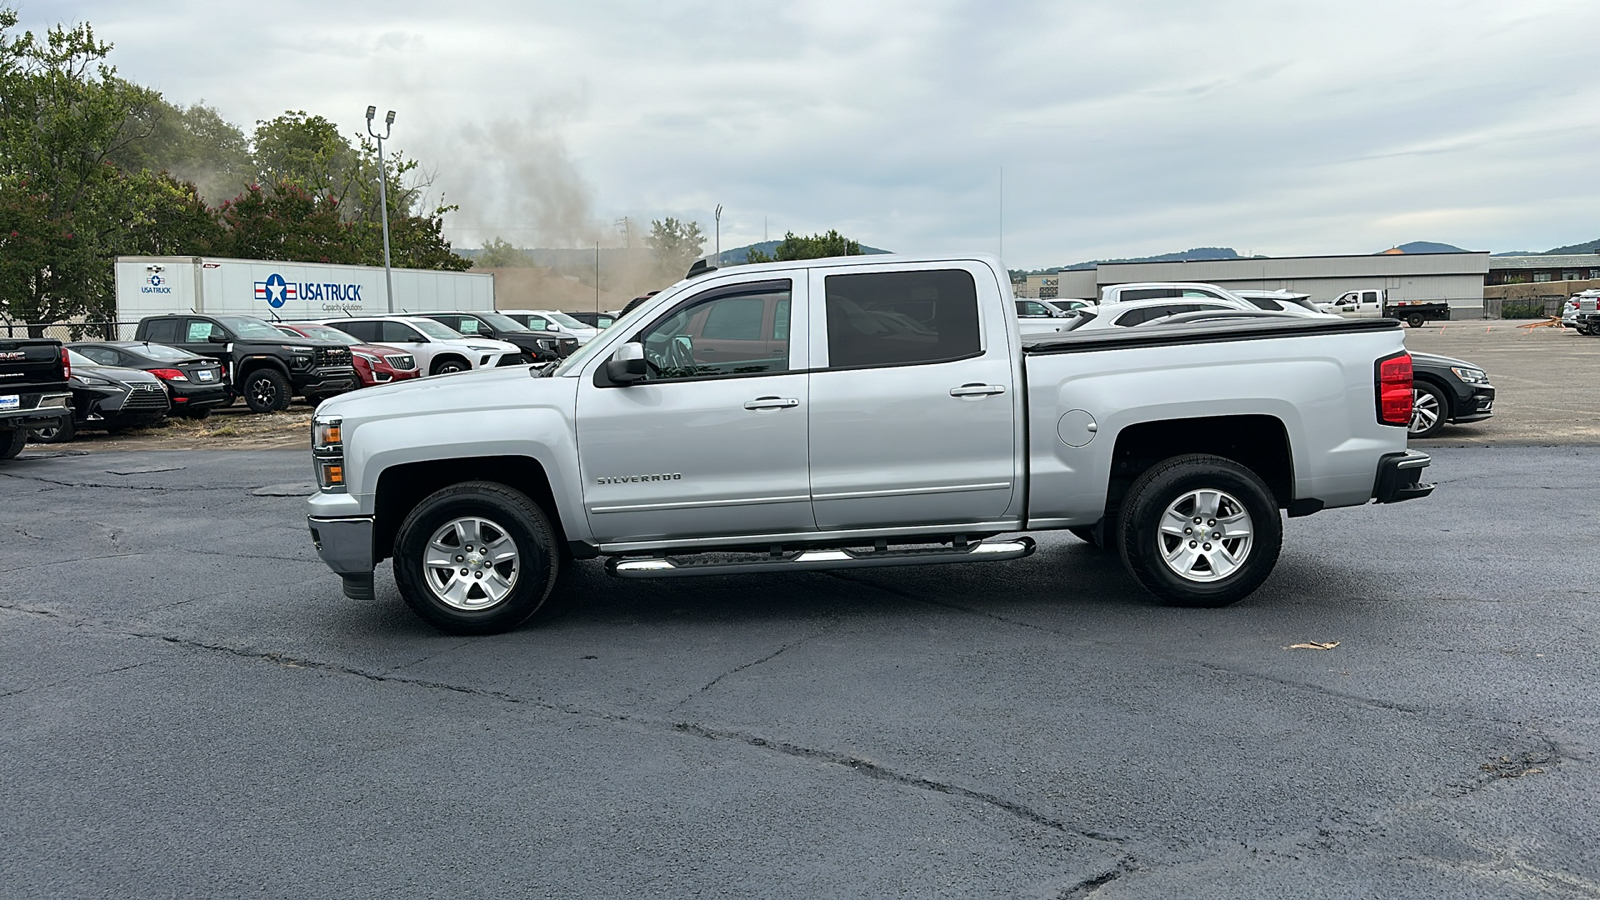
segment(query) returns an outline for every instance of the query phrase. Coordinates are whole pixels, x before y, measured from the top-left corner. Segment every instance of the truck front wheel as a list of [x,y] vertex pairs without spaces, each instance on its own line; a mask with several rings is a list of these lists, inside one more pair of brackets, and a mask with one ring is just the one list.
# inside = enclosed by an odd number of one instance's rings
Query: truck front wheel
[[460,635],[481,635],[510,631],[547,607],[559,570],[559,549],[547,516],[533,501],[520,492],[494,482],[476,481],[449,486],[427,497],[406,516],[397,533],[393,554],[393,571],[402,597],[415,613],[443,632]]
[[1282,525],[1277,504],[1268,487],[1254,472],[1230,460],[1211,455],[1193,454],[1171,458],[1150,468],[1133,483],[1126,497],[1117,538],[1125,567],[1141,585],[1169,605],[1192,607],[1224,607],[1249,595],[1269,577],[1281,549]]
[[254,413],[264,413],[287,408],[290,400],[290,386],[288,380],[278,371],[268,368],[263,368],[250,373],[245,380],[243,387],[243,394],[247,405]]

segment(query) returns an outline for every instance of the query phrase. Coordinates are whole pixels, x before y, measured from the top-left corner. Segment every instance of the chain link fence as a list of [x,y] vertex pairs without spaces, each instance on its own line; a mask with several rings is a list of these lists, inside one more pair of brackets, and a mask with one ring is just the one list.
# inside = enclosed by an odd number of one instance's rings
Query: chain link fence
[[1520,298],[1486,298],[1484,310],[1485,318],[1494,319],[1516,319],[1539,318],[1560,315],[1566,298],[1562,296],[1548,297]]
[[15,338],[39,337],[55,339],[65,342],[91,340],[133,340],[138,326],[138,322],[21,323],[0,317],[0,337]]

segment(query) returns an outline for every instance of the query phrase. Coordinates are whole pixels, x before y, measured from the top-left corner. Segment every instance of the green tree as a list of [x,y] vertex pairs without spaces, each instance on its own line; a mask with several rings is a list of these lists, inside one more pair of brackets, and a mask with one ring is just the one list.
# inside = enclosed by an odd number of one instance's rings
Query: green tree
[[775,248],[772,256],[758,250],[749,250],[745,261],[752,263],[812,259],[842,256],[863,255],[860,242],[845,237],[831,229],[827,233],[804,237],[798,236],[791,232],[786,232],[785,239]]
[[89,24],[51,28],[42,40],[31,32],[15,33],[16,11],[0,7],[0,189],[5,195],[7,254],[6,277],[0,284],[0,305],[11,318],[38,323],[53,322],[110,306],[112,271],[109,249],[117,238],[113,225],[85,213],[107,208],[118,189],[118,171],[108,160],[131,140],[130,113],[148,99],[148,92],[122,81],[104,61],[112,46],[97,40]]
[[219,249],[226,255],[238,258],[349,264],[367,264],[356,225],[342,217],[336,200],[291,183],[280,183],[270,190],[254,184],[238,197],[223,204],[219,211],[222,223],[226,230]]
[[362,177],[362,160],[357,150],[339,131],[336,125],[322,116],[313,116],[303,111],[289,111],[270,120],[258,121],[252,140],[252,155],[257,183],[267,185],[294,185],[343,204]]
[[128,129],[133,138],[108,158],[125,174],[143,171],[170,173],[178,179],[194,182],[202,198],[214,203],[233,197],[257,179],[248,139],[241,129],[224,119],[216,109],[202,104],[181,108],[166,101],[157,93],[150,90],[148,98],[131,112]]
[[651,224],[651,233],[645,240],[654,255],[657,269],[662,276],[674,279],[681,278],[695,260],[702,256],[706,238],[697,222],[681,221],[671,217],[662,220],[654,220]]
[[486,268],[509,267],[527,267],[532,265],[532,260],[524,251],[497,236],[485,242],[482,252],[476,257],[475,265]]

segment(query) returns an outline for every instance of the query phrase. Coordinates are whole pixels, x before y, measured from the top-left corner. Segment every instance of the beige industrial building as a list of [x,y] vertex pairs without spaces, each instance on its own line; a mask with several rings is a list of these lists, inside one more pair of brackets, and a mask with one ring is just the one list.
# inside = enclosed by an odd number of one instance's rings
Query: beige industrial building
[[1471,318],[1483,315],[1485,279],[1491,262],[1489,252],[1357,255],[1152,262],[1103,263],[1089,269],[1065,270],[1053,275],[1032,275],[1018,288],[1025,297],[1097,299],[1103,287],[1134,282],[1204,282],[1235,289],[1264,290],[1284,289],[1309,295],[1315,302],[1330,302],[1349,290],[1386,289],[1391,300],[1415,300],[1448,301],[1456,318]]

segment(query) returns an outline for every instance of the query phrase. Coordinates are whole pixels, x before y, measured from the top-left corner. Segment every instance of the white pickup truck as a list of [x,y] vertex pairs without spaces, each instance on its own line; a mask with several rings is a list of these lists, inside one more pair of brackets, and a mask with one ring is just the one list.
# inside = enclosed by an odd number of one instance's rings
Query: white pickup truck
[[870,256],[749,265],[697,274],[649,299],[558,365],[485,370],[374,388],[326,401],[314,417],[313,457],[321,489],[308,500],[312,540],[351,598],[371,598],[375,565],[390,556],[401,597],[424,619],[447,632],[469,634],[508,630],[551,607],[552,592],[570,560],[603,557],[612,576],[639,578],[1006,560],[1032,554],[1035,542],[1018,532],[1063,529],[1119,553],[1132,577],[1166,603],[1218,607],[1247,596],[1269,576],[1280,550],[1283,515],[1425,496],[1427,456],[1406,449],[1413,379],[1397,322],[1282,316],[1226,324],[1156,325],[1022,341],[1006,270],[995,259]]

